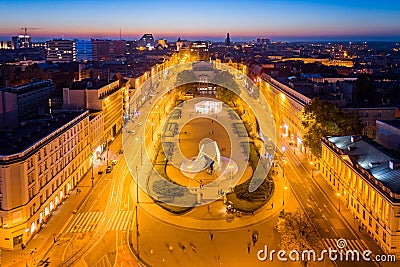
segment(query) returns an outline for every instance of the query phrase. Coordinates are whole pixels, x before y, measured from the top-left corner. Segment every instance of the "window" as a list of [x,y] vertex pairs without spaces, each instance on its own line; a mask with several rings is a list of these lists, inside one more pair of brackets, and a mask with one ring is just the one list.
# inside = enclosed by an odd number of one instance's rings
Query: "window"
[[382,238],[384,243],[386,243],[386,232],[383,232],[383,238]]
[[363,210],[363,218],[365,221],[365,210]]
[[370,215],[369,218],[369,226],[372,227],[372,219]]

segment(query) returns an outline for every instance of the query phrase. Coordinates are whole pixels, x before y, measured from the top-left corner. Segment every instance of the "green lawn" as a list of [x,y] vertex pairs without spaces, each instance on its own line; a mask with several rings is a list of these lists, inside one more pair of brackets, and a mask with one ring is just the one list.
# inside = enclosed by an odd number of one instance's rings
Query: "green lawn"
[[243,183],[234,187],[233,192],[227,194],[227,200],[233,202],[234,208],[240,211],[247,213],[251,213],[257,210],[267,203],[272,196],[274,192],[274,185],[273,181],[267,178],[262,183],[254,192],[249,192],[250,179]]

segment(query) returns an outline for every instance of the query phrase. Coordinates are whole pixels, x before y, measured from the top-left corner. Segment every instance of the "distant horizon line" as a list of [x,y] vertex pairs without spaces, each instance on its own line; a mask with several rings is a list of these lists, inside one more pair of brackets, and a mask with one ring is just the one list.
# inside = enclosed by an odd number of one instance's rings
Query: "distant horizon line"
[[[259,38],[267,38],[272,41],[295,42],[333,42],[331,41],[340,42],[400,42],[400,36],[390,36],[374,35],[356,36],[358,35],[351,36],[347,35],[327,36],[254,36],[243,36],[235,37],[230,35],[231,42],[247,42],[254,41]],[[55,36],[46,36],[36,37],[28,34],[33,42],[43,42],[55,39],[78,40],[88,40],[92,39],[109,40],[115,40],[136,41],[140,39],[143,34],[136,38],[132,35],[119,37],[114,35],[106,36],[75,36],[71,35]],[[213,36],[192,36],[183,34],[181,35],[167,36],[159,34],[160,38],[156,38],[158,34],[152,34],[155,40],[165,39],[169,42],[176,42],[177,39],[192,41],[201,41],[224,42],[225,38]],[[24,35],[22,34],[18,34],[11,36],[0,35],[0,41],[11,41],[13,36]]]

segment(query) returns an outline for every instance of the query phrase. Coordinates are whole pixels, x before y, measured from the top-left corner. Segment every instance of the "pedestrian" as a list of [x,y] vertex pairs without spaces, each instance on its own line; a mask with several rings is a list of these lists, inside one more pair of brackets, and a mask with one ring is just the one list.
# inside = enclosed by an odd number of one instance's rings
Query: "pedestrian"
[[210,213],[210,205],[208,205],[207,208],[208,209],[208,213]]
[[248,255],[250,252],[251,246],[250,242],[248,242],[247,249]]
[[210,133],[213,134],[213,131]]
[[274,204],[272,202],[271,207],[272,210],[274,205]]
[[192,243],[190,243],[191,248],[194,253],[198,252],[197,251],[197,250],[196,246]]
[[211,242],[213,240],[214,234],[212,232],[210,235]]

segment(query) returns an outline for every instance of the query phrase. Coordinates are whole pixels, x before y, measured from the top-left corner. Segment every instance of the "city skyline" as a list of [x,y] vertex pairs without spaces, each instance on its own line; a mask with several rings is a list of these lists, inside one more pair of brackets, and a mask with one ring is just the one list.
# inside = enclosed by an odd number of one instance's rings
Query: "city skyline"
[[115,5],[111,6],[103,0],[97,1],[69,1],[67,5],[64,1],[51,1],[42,0],[33,2],[28,1],[10,2],[1,1],[3,13],[1,17],[0,39],[6,39],[19,33],[24,33],[21,28],[28,27],[28,34],[35,40],[45,40],[51,38],[105,38],[118,39],[121,35],[123,39],[138,39],[144,33],[148,32],[153,33],[156,38],[165,38],[171,40],[179,37],[183,38],[222,41],[229,31],[233,41],[248,41],[260,36],[269,37],[273,40],[303,41],[316,40],[345,40],[354,41],[370,40],[395,41],[400,40],[400,29],[398,19],[400,15],[400,4],[395,1],[368,2],[356,1],[349,3],[341,0],[331,4],[311,0],[307,1],[294,0],[286,1],[263,1],[239,2],[234,5],[226,1],[220,1],[216,3],[209,1],[203,1],[198,3],[179,1],[168,2],[154,1],[150,3],[133,3],[129,1],[116,1]]

